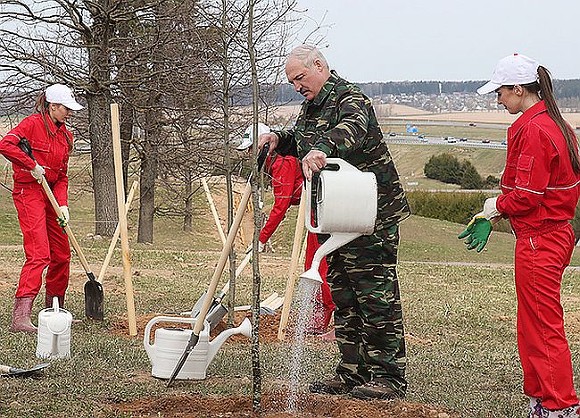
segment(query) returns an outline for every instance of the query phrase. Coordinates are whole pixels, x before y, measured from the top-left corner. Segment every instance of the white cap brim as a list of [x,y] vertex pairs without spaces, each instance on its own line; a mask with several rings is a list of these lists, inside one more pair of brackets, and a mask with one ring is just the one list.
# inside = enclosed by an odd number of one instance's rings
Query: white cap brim
[[69,109],[74,111],[78,111],[83,109],[84,107],[75,101],[68,101],[65,103],[60,103]]
[[251,147],[253,143],[252,138],[246,137],[244,137],[242,141],[236,148],[236,150],[241,151],[243,151]]
[[501,85],[497,83],[490,81],[484,85],[477,89],[477,93],[481,95],[487,94],[493,92],[499,88],[501,87]]

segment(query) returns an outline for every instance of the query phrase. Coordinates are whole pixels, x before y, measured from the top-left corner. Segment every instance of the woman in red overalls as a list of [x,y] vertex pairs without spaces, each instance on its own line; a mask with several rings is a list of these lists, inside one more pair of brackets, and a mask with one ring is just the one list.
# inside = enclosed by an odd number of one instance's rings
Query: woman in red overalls
[[[70,250],[68,239],[62,228],[68,221],[68,178],[67,174],[69,153],[72,148],[73,140],[72,134],[66,129],[65,122],[74,110],[79,110],[83,107],[77,103],[70,88],[59,83],[47,88],[38,98],[35,105],[36,113],[25,118],[0,141],[0,153],[12,162],[14,183],[13,198],[23,236],[23,242],[26,260],[22,269],[15,297],[11,330],[35,333],[38,329],[31,323],[31,313],[34,300],[39,292],[42,284],[42,275],[46,268],[45,285],[46,295],[45,306],[51,306],[53,297],[57,295],[61,308],[64,304],[64,296],[69,282]],[[64,219],[58,219],[40,183],[44,175],[63,213]],[[29,140],[35,161],[19,147],[22,138]]]
[[[490,81],[477,91],[481,94],[496,92],[498,103],[504,106],[510,114],[523,113],[508,130],[506,166],[501,181],[501,196],[486,200],[479,225],[497,221],[502,217],[508,218],[516,237],[515,258],[515,280],[517,299],[517,342],[523,373],[523,391],[530,399],[529,418],[564,418],[580,416],[579,401],[574,388],[571,355],[564,329],[563,309],[560,300],[561,281],[565,267],[569,264],[575,242],[571,224],[579,198],[580,162],[577,139],[572,129],[562,118],[555,101],[549,72],[534,60],[522,55],[515,54],[500,60]],[[484,245],[491,230],[489,223],[489,231],[482,237],[473,237]]]

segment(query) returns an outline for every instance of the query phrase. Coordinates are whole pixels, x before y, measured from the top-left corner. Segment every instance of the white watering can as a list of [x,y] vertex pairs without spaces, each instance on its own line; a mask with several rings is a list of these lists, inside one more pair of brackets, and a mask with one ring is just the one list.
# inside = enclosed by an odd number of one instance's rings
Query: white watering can
[[40,358],[50,358],[54,359],[61,358],[70,358],[71,325],[73,318],[71,313],[66,310],[59,307],[58,297],[54,297],[52,307],[43,309],[39,313],[38,320],[37,343],[36,356]]
[[[192,329],[172,328],[158,328],[155,332],[154,344],[150,344],[150,335],[152,327],[159,322],[187,323],[192,326],[196,323],[196,318],[185,317],[159,316],[151,319],[145,327],[144,336],[144,346],[152,365],[152,376],[163,379],[169,379],[173,372],[178,361],[186,348],[189,339],[193,331]],[[203,329],[200,333],[198,342],[189,355],[185,363],[175,379],[188,380],[202,380],[206,378],[206,370],[221,346],[231,335],[242,334],[247,337],[251,337],[252,326],[249,319],[245,318],[240,326],[228,329],[222,332],[210,342],[209,337],[209,324],[205,321]]]
[[307,279],[322,282],[319,272],[319,266],[322,259],[328,254],[362,235],[371,234],[374,230],[377,213],[377,205],[378,197],[376,175],[371,172],[363,172],[340,158],[327,158],[327,165],[314,179],[314,191],[312,181],[306,181],[306,214],[305,221],[307,229],[314,233],[331,235],[318,249],[313,258],[311,268],[300,275],[300,279]]

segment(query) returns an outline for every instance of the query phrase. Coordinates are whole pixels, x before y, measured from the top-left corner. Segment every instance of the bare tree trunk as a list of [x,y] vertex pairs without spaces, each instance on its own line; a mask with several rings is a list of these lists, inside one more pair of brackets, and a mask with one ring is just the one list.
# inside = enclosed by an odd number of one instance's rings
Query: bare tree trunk
[[[222,100],[223,122],[224,129],[223,136],[225,155],[225,170],[227,201],[227,219],[228,231],[232,224],[234,217],[234,193],[232,181],[232,170],[229,149],[230,121],[229,120],[230,112],[229,101],[230,97],[229,80],[229,56],[228,45],[231,39],[228,39],[230,32],[227,27],[230,25],[227,13],[227,0],[222,0],[222,12],[221,16],[222,38],[222,87],[223,91]],[[236,293],[236,279],[235,275],[236,267],[236,255],[234,246],[232,246],[229,257],[229,284],[228,311],[232,313],[234,312]],[[228,327],[232,327],[234,314],[228,316]]]
[[100,123],[90,123],[89,130],[91,141],[91,148],[94,194],[95,220],[95,234],[106,236],[112,236],[116,228],[118,217],[114,172],[114,162],[111,137],[111,130],[109,106],[110,99],[104,91],[99,94],[87,94],[89,120],[102,122]]
[[91,150],[93,177],[95,216],[95,234],[106,236],[112,236],[116,228],[118,217],[116,190],[114,174],[114,160],[112,143],[110,110],[111,96],[110,91],[102,85],[108,85],[110,80],[109,57],[108,45],[110,41],[112,27],[106,16],[98,14],[93,16],[94,22],[92,30],[92,43],[103,47],[88,48],[88,56],[89,72],[91,76],[87,93],[87,99],[89,119],[89,135],[91,139]]
[[128,170],[130,154],[130,149],[133,131],[134,121],[134,109],[127,107],[126,111],[121,113],[121,120],[120,124],[121,136],[121,144],[122,162],[124,181],[124,187],[127,195],[129,189],[128,185],[129,179],[128,180],[129,174]]
[[155,187],[158,169],[158,153],[157,140],[159,133],[159,126],[157,121],[156,98],[152,96],[149,108],[146,112],[146,129],[144,141],[142,143],[140,175],[140,204],[137,241],[140,243],[152,243],[154,231],[153,228],[153,222],[155,210]]
[[153,220],[155,209],[154,199],[155,197],[155,184],[157,176],[157,152],[156,148],[150,141],[146,141],[143,145],[143,154],[141,158],[140,183],[140,205],[138,227],[138,234],[137,241],[140,243],[153,243]]
[[[254,256],[252,261],[253,271],[252,300],[252,316],[253,328],[251,341],[252,345],[253,399],[253,410],[258,413],[261,411],[261,369],[259,351],[259,328],[261,281],[259,266],[259,262],[258,243],[261,224],[261,211],[259,207],[259,196],[258,192],[259,180],[258,169],[254,163],[251,180],[254,217],[253,252]],[[257,71],[256,60],[255,47],[253,39],[253,25],[255,0],[249,0],[248,5],[248,21],[247,44],[251,69],[251,78],[253,106],[253,156],[252,161],[256,162],[256,156],[258,131],[257,127],[258,119],[259,84]]]
[[185,176],[185,209],[183,230],[186,232],[193,232],[193,191],[192,178],[193,170],[189,169]]

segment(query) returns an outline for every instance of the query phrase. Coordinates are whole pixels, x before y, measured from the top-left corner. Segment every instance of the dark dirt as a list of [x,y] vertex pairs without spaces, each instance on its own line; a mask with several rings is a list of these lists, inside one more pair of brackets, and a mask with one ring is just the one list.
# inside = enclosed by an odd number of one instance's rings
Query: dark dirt
[[262,396],[260,412],[255,412],[252,407],[252,401],[251,397],[233,396],[215,396],[181,395],[166,397],[157,397],[145,398],[132,402],[115,405],[114,409],[129,414],[133,417],[171,417],[188,418],[217,417],[240,418],[244,417],[261,418],[289,418],[293,417],[304,418],[326,417],[349,418],[363,417],[434,418],[458,418],[460,415],[426,405],[401,401],[368,401],[358,400],[342,396],[306,395],[299,399],[295,410],[289,411],[287,405],[287,393],[267,393]]

